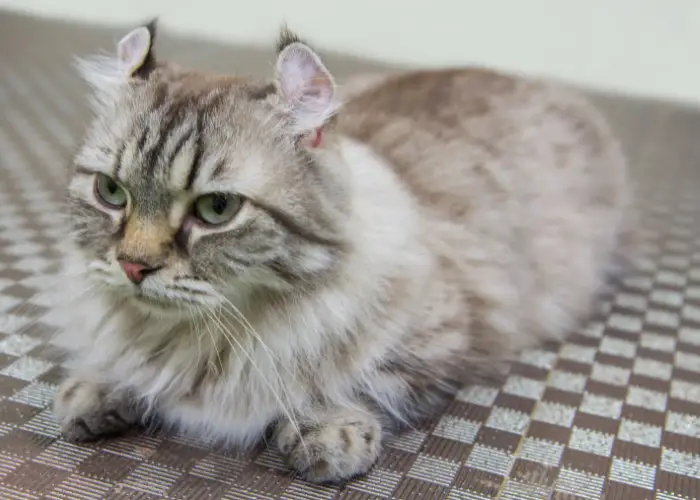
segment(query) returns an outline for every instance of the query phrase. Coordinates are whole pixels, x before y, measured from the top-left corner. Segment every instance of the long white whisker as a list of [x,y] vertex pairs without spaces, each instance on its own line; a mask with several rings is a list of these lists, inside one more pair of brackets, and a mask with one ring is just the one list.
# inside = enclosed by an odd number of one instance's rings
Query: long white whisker
[[252,335],[258,342],[270,359],[273,364],[280,360],[267,345],[260,335],[250,323],[241,311],[225,296],[222,295],[218,297],[222,302],[222,307],[226,307],[231,313],[232,318],[237,321],[240,325],[244,327],[245,333]]
[[[242,312],[223,294],[217,294],[217,298],[222,301],[222,306],[227,306],[232,314],[233,318],[244,327],[245,331],[253,336],[269,358],[270,362],[288,405],[292,407],[292,401],[277,367],[278,363],[276,357]],[[298,421],[290,410],[287,415],[295,431],[299,436],[302,446],[306,449],[300,429]],[[296,380],[296,375],[290,371],[288,367],[282,364],[285,370],[290,376],[292,380]],[[280,403],[284,410],[284,403]],[[229,317],[221,315],[227,319]],[[262,373],[258,367],[258,372]],[[234,327],[228,322],[229,326]],[[248,353],[244,353],[249,357]],[[275,396],[279,399],[279,395]]]
[[197,359],[194,365],[198,365],[201,361],[203,353],[202,350],[202,346],[201,342],[202,338],[202,334],[199,330],[199,328],[195,314],[192,307],[187,306],[185,308],[187,312],[190,317],[192,324],[197,340],[198,352]]
[[[209,336],[212,342],[212,347],[216,353],[219,362],[222,376],[225,372],[225,370],[216,339],[213,332],[210,327],[209,323],[206,319],[206,310],[198,308],[194,310],[201,315],[203,325],[206,329]],[[214,369],[216,366],[214,363]]]
[[[221,333],[231,346],[231,348],[235,350],[231,341],[235,342],[239,349],[247,358],[252,367],[256,370],[265,384],[271,392],[273,396],[281,408],[283,412],[293,426],[300,438],[302,446],[306,449],[298,422],[292,411],[282,399],[277,391],[254,360],[241,343],[233,334],[227,333],[225,325],[221,322],[219,318],[212,314],[211,318],[216,321],[221,329]],[[291,403],[291,398],[277,372],[278,383],[286,398]]]

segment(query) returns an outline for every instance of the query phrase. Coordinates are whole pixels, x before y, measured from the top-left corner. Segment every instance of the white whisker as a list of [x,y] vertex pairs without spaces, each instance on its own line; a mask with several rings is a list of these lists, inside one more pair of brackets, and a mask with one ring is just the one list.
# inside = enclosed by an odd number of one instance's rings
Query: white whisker
[[291,399],[289,394],[282,379],[274,366],[274,360],[271,359],[273,368],[277,377],[277,384],[287,400],[287,404],[283,401],[278,392],[263,371],[250,354],[241,343],[233,334],[227,331],[226,327],[219,317],[217,317],[213,311],[210,311],[211,315],[210,317],[216,321],[220,328],[220,332],[229,343],[231,347],[235,351],[232,342],[233,341],[248,360],[250,364],[258,373],[262,381],[268,388],[297,433],[299,435],[302,445],[306,448],[301,434],[301,430],[292,408],[287,406],[291,404]]

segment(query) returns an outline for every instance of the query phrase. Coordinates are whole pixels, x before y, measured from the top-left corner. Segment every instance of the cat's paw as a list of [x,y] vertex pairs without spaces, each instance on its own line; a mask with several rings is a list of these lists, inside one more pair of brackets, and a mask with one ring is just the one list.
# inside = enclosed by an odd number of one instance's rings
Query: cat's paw
[[298,427],[288,421],[281,423],[276,436],[277,447],[285,462],[305,479],[317,483],[339,483],[368,472],[377,460],[381,450],[381,427],[379,421],[369,413],[346,412],[313,422],[306,421],[299,423]]
[[62,435],[67,441],[80,442],[90,441],[102,436],[118,434],[125,431],[137,421],[138,415],[135,409],[121,398],[104,387],[93,382],[70,378],[63,383],[59,389],[54,400],[54,412]]

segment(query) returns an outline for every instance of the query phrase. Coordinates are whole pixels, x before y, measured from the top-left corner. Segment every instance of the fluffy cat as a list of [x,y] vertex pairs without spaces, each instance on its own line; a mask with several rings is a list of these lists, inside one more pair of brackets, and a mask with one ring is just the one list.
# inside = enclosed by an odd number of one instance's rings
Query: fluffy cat
[[72,227],[85,275],[69,281],[83,297],[70,312],[76,321],[56,339],[69,353],[69,376],[57,393],[54,410],[66,439],[85,440],[122,430],[154,413],[169,425],[238,447],[254,445],[271,428],[280,454],[301,476],[316,482],[338,482],[367,472],[378,458],[384,437],[437,411],[469,378],[475,366],[490,364],[544,340],[560,340],[587,315],[628,234],[631,197],[624,155],[601,116],[576,94],[559,86],[477,69],[408,72],[370,79],[341,100],[333,78],[316,53],[287,30],[281,34],[273,81],[201,73],[158,60],[153,53],[154,24],[134,29],[118,43],[116,55],[85,60],[81,71],[94,90],[94,118],[75,157],[69,195]]

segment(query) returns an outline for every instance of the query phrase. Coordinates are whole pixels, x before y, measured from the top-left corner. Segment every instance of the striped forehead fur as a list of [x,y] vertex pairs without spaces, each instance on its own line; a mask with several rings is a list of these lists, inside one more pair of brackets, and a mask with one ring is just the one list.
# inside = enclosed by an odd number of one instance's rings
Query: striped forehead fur
[[[320,196],[318,190],[327,188],[330,182],[316,169],[313,155],[299,147],[296,138],[284,134],[284,117],[275,106],[276,88],[273,82],[233,76],[222,76],[183,69],[161,60],[146,78],[134,76],[124,91],[113,98],[118,104],[99,108],[95,126],[87,133],[85,147],[75,160],[79,167],[97,149],[108,152],[103,160],[109,163],[108,171],[127,186],[134,200],[139,217],[159,220],[174,226],[193,209],[179,208],[176,215],[158,216],[172,210],[178,199],[186,199],[202,189],[240,193],[248,202],[246,214],[259,220],[247,223],[246,239],[232,230],[240,245],[236,252],[203,251],[203,246],[229,245],[220,236],[204,238],[198,247],[200,260],[215,259],[217,268],[239,264],[236,273],[240,273],[246,265],[255,266],[264,261],[264,267],[283,282],[323,270],[333,263],[329,259],[341,246],[343,227],[337,224],[337,200]],[[180,246],[193,244],[178,233],[171,236]],[[89,214],[83,207],[76,213],[76,220]],[[87,238],[97,248],[103,248],[97,237]],[[257,234],[249,229],[257,226],[266,230]],[[254,259],[243,254],[257,251]],[[261,161],[260,167],[253,167],[255,161]]]

